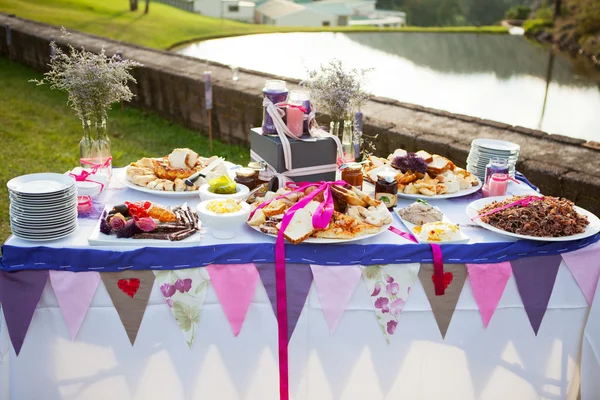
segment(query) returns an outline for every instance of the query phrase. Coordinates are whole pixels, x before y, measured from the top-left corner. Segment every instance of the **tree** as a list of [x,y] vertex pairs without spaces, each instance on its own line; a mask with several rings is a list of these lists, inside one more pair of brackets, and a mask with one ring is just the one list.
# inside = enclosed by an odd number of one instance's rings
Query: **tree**
[[130,6],[130,11],[137,11],[138,9],[138,0],[129,0]]
[[145,9],[144,14],[148,14],[149,10],[149,8],[150,0],[146,0],[145,3]]

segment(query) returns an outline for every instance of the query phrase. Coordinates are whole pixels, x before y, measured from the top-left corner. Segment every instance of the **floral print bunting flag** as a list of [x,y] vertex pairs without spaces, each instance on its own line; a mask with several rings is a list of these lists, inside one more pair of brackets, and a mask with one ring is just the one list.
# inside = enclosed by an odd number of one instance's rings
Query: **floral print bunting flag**
[[209,276],[205,268],[193,268],[167,271],[154,271],[155,276],[162,294],[166,301],[182,332],[189,347],[191,348],[195,339],[202,309],[209,282]]
[[410,290],[418,275],[419,268],[419,264],[405,264],[403,265],[374,265],[366,267],[363,272],[363,278],[367,286],[377,319],[385,339],[388,345],[397,328],[400,316],[410,293]]

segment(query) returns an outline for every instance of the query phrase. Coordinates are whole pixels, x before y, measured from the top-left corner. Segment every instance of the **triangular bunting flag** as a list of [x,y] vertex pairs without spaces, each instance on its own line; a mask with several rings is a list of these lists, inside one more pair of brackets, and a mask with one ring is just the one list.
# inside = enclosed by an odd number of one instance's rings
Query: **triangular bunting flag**
[[130,271],[101,273],[100,275],[132,345],[134,344],[143,318],[155,278],[152,271]]
[[553,256],[533,257],[523,258],[511,261],[513,272],[522,301],[532,327],[536,335],[539,329],[552,293],[555,281],[562,258],[560,255],[552,255]]
[[191,348],[195,340],[196,328],[199,323],[201,313],[210,280],[208,273],[205,268],[192,268],[167,271],[154,271],[160,290],[166,301],[182,332],[189,347]]
[[361,278],[361,270],[359,266],[334,266],[310,265],[315,285],[323,310],[323,312],[331,334],[333,334],[354,291]]
[[495,264],[466,264],[471,285],[474,297],[477,304],[485,327],[487,328],[490,320],[493,315],[502,296],[507,283],[512,273],[512,269],[509,261]]
[[444,274],[445,294],[440,296],[436,296],[434,285],[434,269],[433,264],[421,264],[421,268],[418,275],[432,309],[437,324],[444,339],[449,326],[468,273],[464,264],[444,264]]
[[389,345],[392,336],[396,330],[400,316],[410,293],[410,290],[416,279],[419,272],[419,264],[405,264],[403,265],[373,265],[365,268],[362,275],[367,286],[374,309],[376,317],[386,341]]
[[98,272],[80,272],[58,271],[51,270],[49,273],[50,281],[58,301],[62,314],[67,326],[71,339],[74,340],[86,315],[99,283],[101,279]]
[[595,245],[586,247],[577,251],[562,254],[562,257],[579,286],[589,305],[592,304],[597,285],[600,278],[600,245]]
[[243,324],[250,304],[254,296],[259,276],[258,272],[254,264],[231,264],[215,265],[213,264],[206,267],[210,276],[211,283],[215,290],[225,314],[228,319],[234,335],[237,337],[241,330]]
[[4,314],[10,338],[17,355],[19,355],[21,349],[35,310],[40,298],[48,278],[48,270],[34,271],[23,270],[25,271],[12,272],[0,271],[0,300]]
[[[305,303],[313,279],[311,269],[307,264],[298,264],[286,263],[287,302],[288,328],[288,341],[292,335]],[[277,314],[276,291],[275,268],[275,264],[255,264],[259,273],[276,316]]]

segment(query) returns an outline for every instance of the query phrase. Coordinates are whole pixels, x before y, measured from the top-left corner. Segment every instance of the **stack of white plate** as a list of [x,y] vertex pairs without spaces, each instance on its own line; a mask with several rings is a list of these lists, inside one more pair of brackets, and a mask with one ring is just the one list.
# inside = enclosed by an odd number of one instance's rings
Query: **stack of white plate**
[[27,240],[46,241],[59,239],[68,236],[77,230],[77,193],[74,178],[67,175],[52,173],[38,173],[21,176],[10,180],[7,184],[10,200],[10,223],[12,232],[16,237]]
[[472,141],[471,149],[467,161],[467,170],[477,176],[483,181],[485,177],[486,166],[490,161],[495,159],[504,160],[508,166],[510,176],[514,177],[516,170],[516,164],[518,160],[520,149],[520,145],[510,142],[492,139],[476,139]]

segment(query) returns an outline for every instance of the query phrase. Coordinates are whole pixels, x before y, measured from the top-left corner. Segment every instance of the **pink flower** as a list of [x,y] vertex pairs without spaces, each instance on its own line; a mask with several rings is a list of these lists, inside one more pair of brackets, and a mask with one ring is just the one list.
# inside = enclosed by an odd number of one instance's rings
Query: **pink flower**
[[152,218],[148,217],[138,218],[140,217],[134,217],[135,222],[136,224],[142,231],[147,232],[153,231],[156,227],[156,223],[155,222]]
[[403,299],[399,298],[395,300],[390,304],[390,313],[396,317],[398,317],[402,312],[405,305],[405,301]]
[[175,289],[179,291],[181,293],[187,292],[191,289],[192,281],[190,278],[187,278],[182,280],[178,278],[174,285]]
[[373,292],[371,295],[373,298],[373,296],[377,296],[380,292],[381,290],[381,286],[379,282],[378,281],[375,285]]
[[173,300],[170,298],[169,297],[166,301],[167,305],[171,308],[173,307]]
[[398,293],[400,288],[399,284],[395,283],[390,283],[386,286],[386,290],[389,295],[397,295]]
[[387,274],[386,273],[383,277],[386,282],[389,283],[390,283],[394,282],[394,278]]
[[172,285],[169,283],[165,283],[159,287],[162,293],[165,298],[168,298],[174,295],[176,290],[176,288]]
[[383,297],[378,297],[374,304],[376,306],[374,307],[382,310],[382,313],[386,313],[389,312],[389,306],[388,308],[389,301],[387,298]]
[[391,335],[393,335],[397,326],[398,322],[393,320],[392,320],[387,323],[387,333]]

